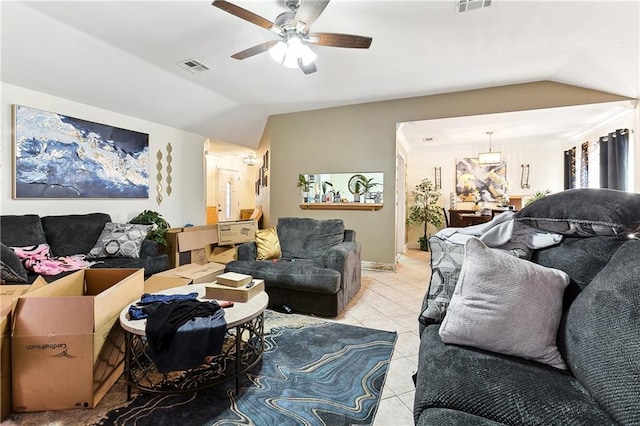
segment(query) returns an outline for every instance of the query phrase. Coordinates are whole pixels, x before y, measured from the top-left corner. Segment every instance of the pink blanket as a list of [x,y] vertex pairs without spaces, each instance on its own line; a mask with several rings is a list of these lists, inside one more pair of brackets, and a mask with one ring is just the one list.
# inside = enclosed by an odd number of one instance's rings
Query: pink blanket
[[47,244],[40,244],[35,246],[19,247],[11,247],[21,260],[25,268],[42,275],[55,275],[67,271],[73,271],[88,268],[96,263],[84,260],[86,255],[77,255],[62,257],[51,257],[50,248]]

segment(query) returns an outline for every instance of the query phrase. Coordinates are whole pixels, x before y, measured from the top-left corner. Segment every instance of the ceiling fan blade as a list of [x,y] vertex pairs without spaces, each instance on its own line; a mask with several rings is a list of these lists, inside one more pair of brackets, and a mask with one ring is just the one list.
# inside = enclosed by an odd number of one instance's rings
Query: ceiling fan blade
[[265,52],[278,43],[278,40],[272,40],[257,45],[237,53],[231,56],[232,58],[240,60],[245,59],[258,54]]
[[[304,33],[308,33],[310,27],[317,19],[324,10],[328,4],[330,0],[303,0],[298,9],[294,18],[294,26],[300,31]],[[299,29],[298,25],[304,25]]]
[[298,65],[301,70],[306,74],[310,74],[316,72],[317,70],[315,63],[313,62],[307,65],[304,65],[301,58],[298,58]]
[[319,45],[336,47],[353,48],[361,48],[365,49],[369,48],[372,42],[372,38],[368,37],[355,35],[334,33],[313,33],[309,34],[308,41]]
[[212,5],[244,20],[264,28],[275,32],[279,34],[283,32],[281,27],[273,22],[241,7],[223,0],[214,0]]

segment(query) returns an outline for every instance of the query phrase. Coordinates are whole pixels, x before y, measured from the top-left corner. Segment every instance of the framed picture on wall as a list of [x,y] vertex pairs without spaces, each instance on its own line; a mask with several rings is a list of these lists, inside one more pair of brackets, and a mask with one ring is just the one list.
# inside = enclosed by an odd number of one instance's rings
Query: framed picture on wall
[[499,200],[506,190],[506,163],[502,162],[496,165],[480,165],[477,158],[465,158],[458,161],[456,165],[456,193],[459,200],[465,202],[483,201],[494,202]]
[[264,170],[268,170],[269,168],[269,151],[267,150],[263,156],[263,166]]
[[149,168],[149,135],[147,134],[19,105],[14,105],[14,176],[13,194],[15,198],[149,198],[148,172]]
[[263,166],[260,170],[259,174],[260,176],[259,178],[261,187],[266,187],[267,185],[267,177],[266,170]]

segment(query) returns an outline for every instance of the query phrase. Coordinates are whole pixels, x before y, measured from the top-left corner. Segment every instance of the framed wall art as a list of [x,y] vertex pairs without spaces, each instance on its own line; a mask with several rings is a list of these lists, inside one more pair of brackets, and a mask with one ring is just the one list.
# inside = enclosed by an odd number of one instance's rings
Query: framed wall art
[[149,134],[133,131],[19,105],[14,105],[14,198],[149,198]]
[[496,165],[480,165],[477,158],[465,158],[458,161],[456,165],[456,193],[459,200],[465,202],[483,201],[492,202],[498,201],[505,192],[507,188],[506,175],[506,163],[502,162]]

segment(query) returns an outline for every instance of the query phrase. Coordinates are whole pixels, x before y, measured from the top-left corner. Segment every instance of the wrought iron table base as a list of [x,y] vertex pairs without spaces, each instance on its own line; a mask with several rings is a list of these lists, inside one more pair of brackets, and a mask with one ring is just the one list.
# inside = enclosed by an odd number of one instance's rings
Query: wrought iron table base
[[214,386],[230,379],[235,378],[236,393],[239,393],[239,387],[240,375],[250,369],[261,359],[264,349],[264,315],[262,313],[252,319],[226,330],[225,341],[221,353],[208,358],[201,366],[188,370],[159,373],[148,352],[148,345],[146,337],[125,330],[125,374],[127,382],[127,400],[131,399],[132,387],[144,392],[162,394],[192,392]]

